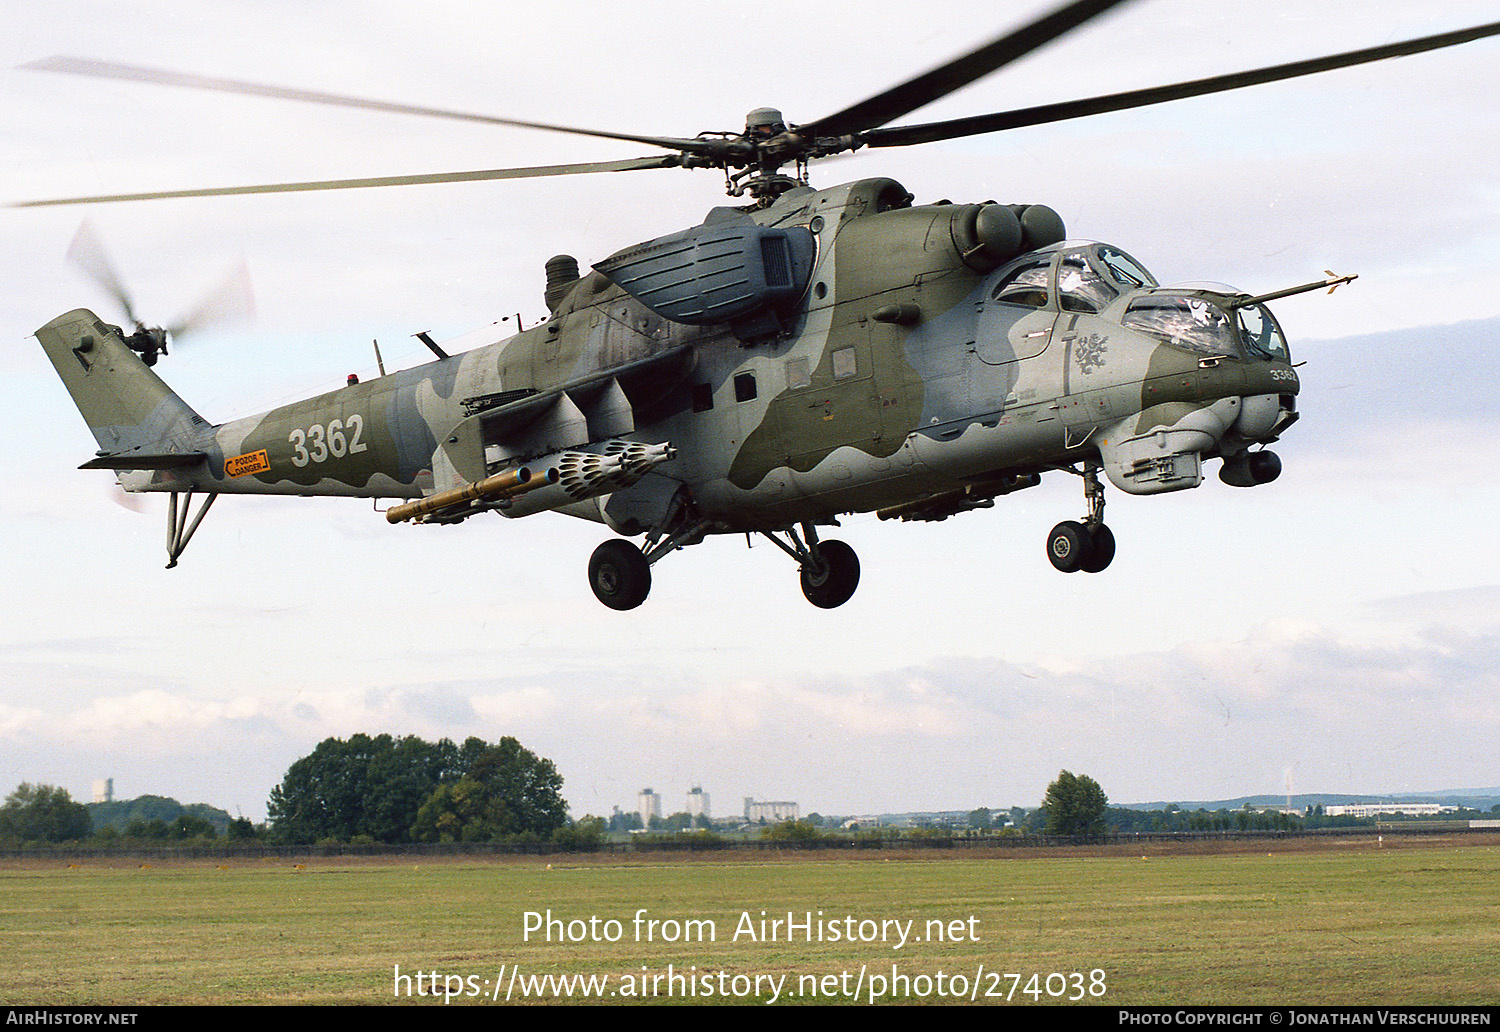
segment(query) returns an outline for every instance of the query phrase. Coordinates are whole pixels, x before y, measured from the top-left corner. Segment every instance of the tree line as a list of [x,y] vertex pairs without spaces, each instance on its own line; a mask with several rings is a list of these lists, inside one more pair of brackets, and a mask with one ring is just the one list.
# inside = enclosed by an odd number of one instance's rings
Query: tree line
[[[163,797],[145,796],[123,803],[82,805],[58,787],[23,783],[0,806],[0,845],[89,841],[101,845],[140,843],[160,844],[266,840],[285,845],[498,842],[587,850],[603,842],[607,832],[621,833],[641,828],[638,814],[570,821],[556,766],[508,736],[493,744],[472,736],[459,745],[446,738],[434,743],[412,736],[354,734],[348,739],[329,738],[291,766],[269,797],[269,822],[261,827],[202,804],[186,807]],[[1319,806],[1302,815],[1253,808],[1185,811],[1174,805],[1150,812],[1109,806],[1105,792],[1095,779],[1063,770],[1049,786],[1039,807],[992,811],[982,807],[968,813],[966,828],[984,834],[1017,832],[1086,838],[1109,833],[1287,831],[1374,823],[1368,819],[1324,816]],[[760,830],[771,841],[805,844],[840,835],[816,815]],[[713,838],[713,823],[684,814],[652,822],[652,832]],[[1464,810],[1452,817],[1495,816]],[[881,837],[896,834],[895,829],[876,829]],[[914,829],[914,837],[935,829]]]
[[[267,824],[261,827],[207,807],[185,807],[162,797],[147,797],[120,804],[81,804],[57,786],[22,783],[0,806],[0,844],[83,842],[160,844],[261,839],[292,845],[325,843],[554,842],[570,849],[590,840],[603,840],[602,820],[569,821],[561,778],[551,761],[537,756],[510,736],[490,744],[474,736],[457,745],[447,738],[434,743],[412,736],[356,734],[347,739],[329,738],[292,765],[270,795]],[[96,830],[91,808],[100,810],[100,822],[115,821]]]

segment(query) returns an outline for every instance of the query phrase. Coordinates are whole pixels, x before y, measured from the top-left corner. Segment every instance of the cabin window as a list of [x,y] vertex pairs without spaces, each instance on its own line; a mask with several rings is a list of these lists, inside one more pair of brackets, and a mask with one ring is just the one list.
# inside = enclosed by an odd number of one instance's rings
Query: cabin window
[[692,391],[692,410],[697,413],[713,409],[713,390],[711,384],[705,383],[694,384]]
[[832,371],[835,379],[841,379],[855,376],[858,372],[856,354],[854,347],[845,347],[832,352]]
[[1278,323],[1267,308],[1260,304],[1238,306],[1235,310],[1242,338],[1254,354],[1277,361],[1290,362],[1286,343]]
[[991,299],[1000,303],[1030,307],[1046,307],[1048,299],[1048,284],[1051,255],[1020,264],[999,280],[991,292]]
[[736,402],[744,402],[755,399],[757,395],[756,379],[753,372],[746,372],[735,375],[734,380]]
[[811,385],[810,364],[806,357],[789,359],[785,362],[786,386],[788,390],[793,390],[807,387]]
[[1117,282],[1127,288],[1153,287],[1158,285],[1154,277],[1131,257],[1114,248],[1101,245],[1096,250],[1097,256]]
[[1091,267],[1082,254],[1067,256],[1060,265],[1058,275],[1058,287],[1060,294],[1060,306],[1064,311],[1097,313],[1118,296],[1118,291]]

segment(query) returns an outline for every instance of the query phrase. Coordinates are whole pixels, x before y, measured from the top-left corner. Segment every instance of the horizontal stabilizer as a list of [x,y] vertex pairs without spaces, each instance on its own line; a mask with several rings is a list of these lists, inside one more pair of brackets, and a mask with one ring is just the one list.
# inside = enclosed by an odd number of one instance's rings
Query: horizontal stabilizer
[[190,467],[203,461],[207,456],[204,452],[172,453],[127,452],[100,455],[79,466],[80,469],[141,470],[163,470]]

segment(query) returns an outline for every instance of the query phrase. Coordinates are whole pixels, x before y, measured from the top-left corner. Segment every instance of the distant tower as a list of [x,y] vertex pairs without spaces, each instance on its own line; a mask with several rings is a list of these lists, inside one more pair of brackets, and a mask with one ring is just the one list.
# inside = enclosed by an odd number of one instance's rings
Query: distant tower
[[660,819],[661,815],[661,797],[650,788],[650,786],[642,789],[638,796],[638,807],[642,822],[642,828],[649,831],[652,817]]
[[92,785],[92,802],[97,803],[107,803],[113,801],[113,778],[95,779]]
[[695,824],[700,820],[710,820],[710,799],[709,794],[703,791],[698,785],[688,791],[687,802],[687,812]]

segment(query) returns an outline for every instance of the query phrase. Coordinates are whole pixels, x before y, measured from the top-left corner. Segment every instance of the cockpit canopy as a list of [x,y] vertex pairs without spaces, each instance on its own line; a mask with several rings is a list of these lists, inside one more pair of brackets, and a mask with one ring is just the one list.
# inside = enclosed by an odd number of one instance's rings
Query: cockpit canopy
[[1289,354],[1281,329],[1268,309],[1260,303],[1235,304],[1235,296],[1165,289],[1148,293],[1131,301],[1121,320],[1122,325],[1148,334],[1176,347],[1210,356],[1250,357],[1289,362]]
[[1002,272],[991,289],[990,298],[996,302],[1038,308],[1048,307],[1055,292],[1057,307],[1063,311],[1098,313],[1123,294],[1133,290],[1156,286],[1157,282],[1143,266],[1118,248],[1103,243],[1062,243],[1027,255]]
[[1187,287],[1162,287],[1142,265],[1120,249],[1104,243],[1074,241],[1054,245],[1023,256],[997,274],[988,294],[992,303],[1097,315],[1119,302],[1125,309],[1116,316],[1122,325],[1178,347],[1201,354],[1290,361],[1283,333],[1269,309],[1226,286],[1197,284]]

